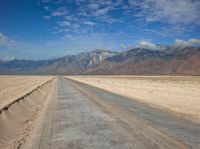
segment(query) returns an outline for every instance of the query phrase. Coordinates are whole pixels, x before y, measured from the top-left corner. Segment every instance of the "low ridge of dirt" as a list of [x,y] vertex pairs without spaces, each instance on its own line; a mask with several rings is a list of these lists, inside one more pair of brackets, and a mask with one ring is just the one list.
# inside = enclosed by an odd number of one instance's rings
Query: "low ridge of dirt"
[[[37,120],[44,108],[50,97],[49,97],[52,86],[52,81],[44,82],[46,78],[44,80],[40,79],[39,82],[43,82],[43,84],[41,84],[35,89],[28,94],[19,98],[17,101],[15,101],[10,105],[5,108],[3,108],[0,114],[0,148],[5,149],[12,149],[21,148],[21,147],[27,140],[31,132],[36,124]],[[37,81],[36,84],[38,83]]]

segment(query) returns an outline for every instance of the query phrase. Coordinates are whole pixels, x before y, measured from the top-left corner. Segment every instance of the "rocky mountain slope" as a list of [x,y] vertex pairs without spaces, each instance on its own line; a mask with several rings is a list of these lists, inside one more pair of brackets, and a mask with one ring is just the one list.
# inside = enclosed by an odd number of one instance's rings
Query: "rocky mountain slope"
[[155,51],[147,49],[138,48],[123,52],[106,59],[95,66],[84,71],[83,74],[127,74],[150,75],[160,75],[164,74],[181,75],[200,75],[200,48],[198,47],[183,48],[171,47],[167,47],[163,50],[157,50]]
[[121,74],[126,75],[130,74],[143,75],[161,75],[165,74],[176,75],[200,75],[200,47],[196,47],[180,48],[172,46],[162,46],[160,50],[153,50],[141,48],[136,48],[126,51],[119,53],[109,51],[99,50],[94,51],[86,53],[82,53],[77,55],[71,55],[56,59],[48,60],[35,61],[27,60],[16,60],[4,62],[0,61],[0,74],[26,74],[39,75],[58,74],[73,75],[80,74],[85,75],[89,74],[98,75],[102,74],[106,75],[115,74]]
[[29,60],[15,60],[4,62],[0,61],[0,74],[50,74],[78,74],[89,67],[90,67],[106,59],[107,58],[112,56],[116,54],[116,52],[107,51],[103,50],[97,50],[92,52],[77,54],[79,55],[71,55],[56,59],[48,60],[35,61]]

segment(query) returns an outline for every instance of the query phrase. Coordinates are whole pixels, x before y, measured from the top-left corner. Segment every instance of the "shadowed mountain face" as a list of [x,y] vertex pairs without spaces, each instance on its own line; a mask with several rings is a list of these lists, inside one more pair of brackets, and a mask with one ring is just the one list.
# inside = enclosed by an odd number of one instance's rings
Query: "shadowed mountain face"
[[27,60],[15,60],[7,62],[0,62],[0,74],[39,74],[37,75],[46,74],[64,74],[68,75],[77,74],[92,74],[96,75],[101,74],[127,74],[150,75],[170,74],[177,75],[200,75],[200,47],[181,48],[173,47],[165,47],[160,50],[151,50],[147,49],[139,48],[132,49],[124,52],[119,53],[108,51],[99,50],[91,52],[76,55],[66,56],[61,58],[50,60],[35,61]]

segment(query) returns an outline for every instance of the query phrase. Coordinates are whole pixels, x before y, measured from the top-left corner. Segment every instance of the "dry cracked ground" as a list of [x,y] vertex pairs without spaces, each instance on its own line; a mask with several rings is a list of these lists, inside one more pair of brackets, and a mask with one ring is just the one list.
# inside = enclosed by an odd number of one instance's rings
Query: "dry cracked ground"
[[142,76],[47,76],[0,76],[0,149],[97,149],[128,149],[181,148],[179,149],[189,148],[200,149],[200,77]]

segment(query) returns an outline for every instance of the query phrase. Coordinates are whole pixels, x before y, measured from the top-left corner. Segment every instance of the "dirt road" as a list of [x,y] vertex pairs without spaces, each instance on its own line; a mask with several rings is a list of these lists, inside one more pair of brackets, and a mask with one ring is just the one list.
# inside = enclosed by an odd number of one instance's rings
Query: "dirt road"
[[23,148],[42,149],[50,149],[62,148],[60,149],[73,148],[109,149],[144,148],[200,148],[200,124],[189,121],[176,116],[176,115],[159,110],[126,98],[97,88],[61,77],[59,77],[57,81],[57,86],[45,114],[43,122],[38,126],[37,130],[33,132],[32,136]]
[[140,102],[142,102],[154,107],[162,109],[166,109],[166,111],[170,111],[186,118],[196,121],[200,121],[200,76],[130,76],[125,76],[117,75],[115,76],[67,76],[68,78],[90,85],[106,90],[110,92],[115,93],[128,98],[131,98]]

